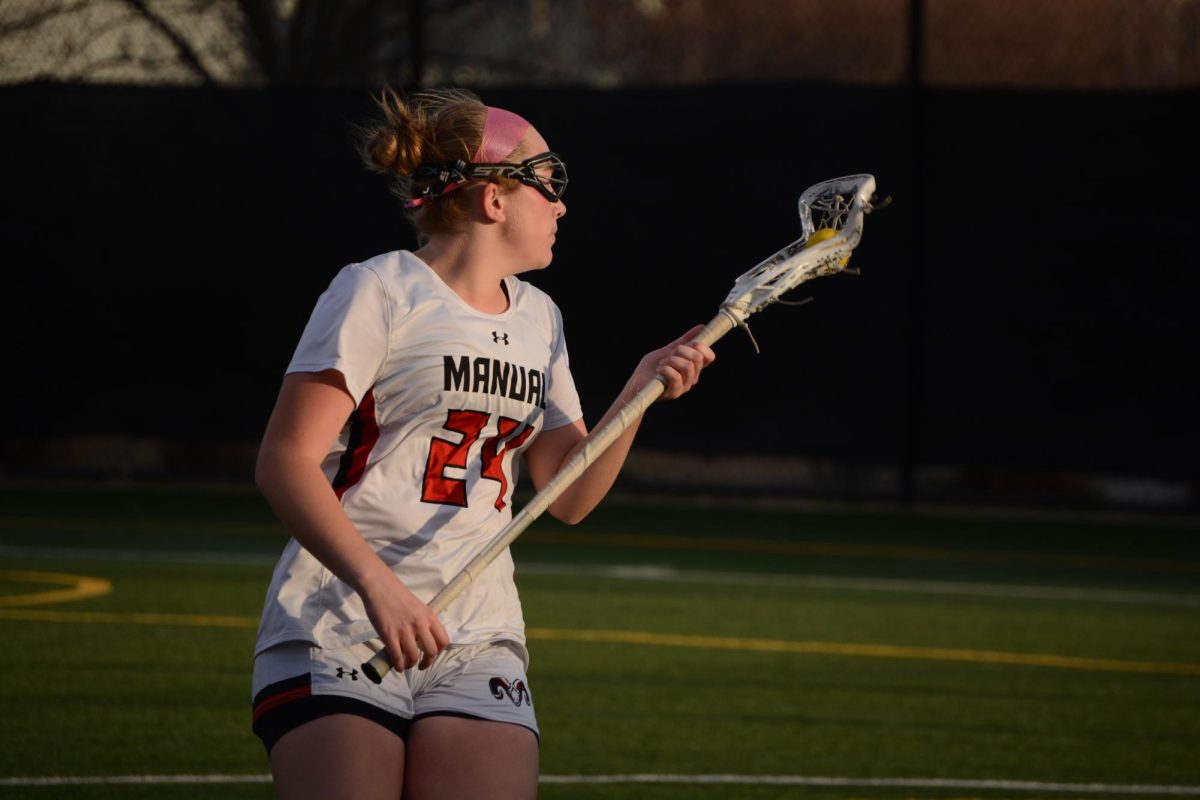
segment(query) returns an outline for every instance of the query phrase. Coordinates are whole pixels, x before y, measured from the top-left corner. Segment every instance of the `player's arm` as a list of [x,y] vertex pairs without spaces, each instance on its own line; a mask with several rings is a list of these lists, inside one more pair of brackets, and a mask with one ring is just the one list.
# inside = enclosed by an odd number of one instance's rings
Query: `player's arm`
[[365,541],[344,512],[320,465],[355,405],[338,371],[329,370],[319,373],[294,373],[286,376],[260,446],[254,477],[261,491],[289,532],[331,571],[361,595],[373,625],[402,668],[420,662],[422,669],[449,642],[445,630],[435,614],[411,593]]
[[[600,428],[616,415],[648,383],[660,375],[667,381],[661,399],[675,399],[694,387],[703,368],[714,360],[715,355],[708,345],[691,342],[703,326],[697,326],[672,343],[643,357],[622,391],[596,427]],[[628,426],[548,508],[548,513],[569,525],[579,522],[599,503],[611,488],[625,461],[640,424],[640,418]],[[533,485],[539,490],[552,479],[562,465],[586,444],[588,431],[582,419],[573,424],[542,432],[529,447],[525,459]]]

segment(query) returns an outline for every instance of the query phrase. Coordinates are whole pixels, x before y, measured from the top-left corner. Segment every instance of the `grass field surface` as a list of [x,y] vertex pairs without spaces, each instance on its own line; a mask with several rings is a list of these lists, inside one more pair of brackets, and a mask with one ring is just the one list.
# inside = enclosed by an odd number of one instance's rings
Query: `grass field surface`
[[[542,798],[873,798],[1200,797],[1200,525],[1195,520],[1121,519],[855,509],[769,508],[702,500],[612,500],[574,529],[539,519],[514,546],[532,653],[530,680],[542,729]],[[249,672],[255,625],[274,560],[287,536],[251,489],[10,486],[0,492],[0,773],[0,798],[271,798],[263,750],[249,730]]]

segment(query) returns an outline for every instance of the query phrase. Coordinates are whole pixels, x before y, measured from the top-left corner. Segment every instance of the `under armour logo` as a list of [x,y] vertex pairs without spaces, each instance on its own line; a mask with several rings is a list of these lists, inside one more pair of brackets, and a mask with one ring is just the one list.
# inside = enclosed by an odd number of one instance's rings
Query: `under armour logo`
[[351,681],[358,681],[358,673],[357,669],[351,669],[348,671],[342,667],[337,667],[336,674],[339,679],[344,679],[348,676]]
[[494,343],[502,343],[509,346],[509,338],[507,333],[501,333],[497,331],[492,331],[492,334]]
[[531,705],[530,693],[522,680],[518,679],[511,682],[499,677],[492,677],[489,682],[489,687],[494,697],[500,699],[507,697],[516,706],[520,706],[523,701],[526,706]]

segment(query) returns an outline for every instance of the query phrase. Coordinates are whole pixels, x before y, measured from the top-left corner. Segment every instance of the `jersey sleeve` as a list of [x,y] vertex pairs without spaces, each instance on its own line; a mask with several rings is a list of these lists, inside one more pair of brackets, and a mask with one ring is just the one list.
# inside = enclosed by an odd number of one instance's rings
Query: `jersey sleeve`
[[342,268],[319,298],[304,330],[286,372],[317,372],[333,368],[340,372],[356,405],[360,403],[365,393],[376,381],[388,353],[390,319],[386,293],[379,277],[375,272],[361,265],[354,264]]
[[582,417],[582,407],[569,365],[569,358],[563,328],[561,313],[556,306],[552,306],[554,322],[554,332],[548,372],[548,382],[547,399],[543,428],[550,430],[568,425]]

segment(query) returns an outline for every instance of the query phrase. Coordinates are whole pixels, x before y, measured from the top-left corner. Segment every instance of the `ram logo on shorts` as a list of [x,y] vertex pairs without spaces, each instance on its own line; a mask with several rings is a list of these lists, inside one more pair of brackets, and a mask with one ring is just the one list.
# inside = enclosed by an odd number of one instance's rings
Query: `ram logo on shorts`
[[489,683],[489,687],[493,696],[498,699],[506,697],[516,706],[520,706],[523,702],[527,705],[531,705],[530,693],[522,680],[516,679],[510,682],[500,677],[492,677]]

